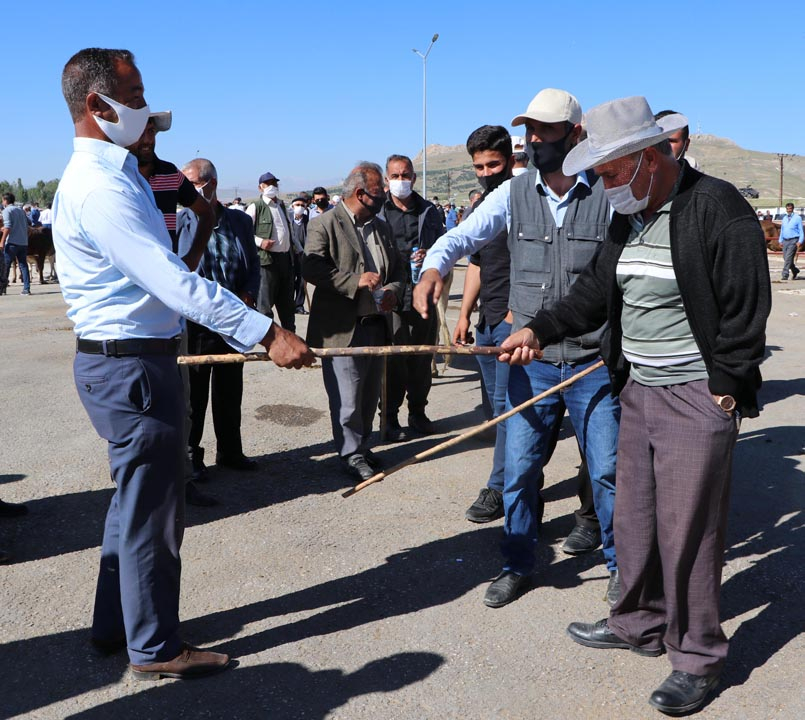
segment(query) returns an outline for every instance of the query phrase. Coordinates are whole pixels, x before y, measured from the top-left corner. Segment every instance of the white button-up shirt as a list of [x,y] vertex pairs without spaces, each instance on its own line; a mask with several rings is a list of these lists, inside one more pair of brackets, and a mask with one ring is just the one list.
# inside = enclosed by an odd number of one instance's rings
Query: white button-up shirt
[[231,346],[241,351],[248,351],[265,336],[271,324],[270,319],[250,309],[236,296],[215,283],[190,272],[185,265],[171,250],[171,240],[148,183],[139,172],[136,158],[125,149],[108,142],[87,138],[74,138],[74,151],[61,180],[53,205],[53,237],[59,260],[60,284],[76,334],[83,338],[97,340],[175,337],[181,332],[181,315],[222,335]]

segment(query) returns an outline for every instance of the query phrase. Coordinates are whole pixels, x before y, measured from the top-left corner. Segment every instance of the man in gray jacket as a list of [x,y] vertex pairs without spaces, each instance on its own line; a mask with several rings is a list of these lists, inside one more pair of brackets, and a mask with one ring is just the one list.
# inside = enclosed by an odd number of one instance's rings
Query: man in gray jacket
[[[593,256],[605,237],[610,207],[597,176],[583,172],[569,176],[562,174],[562,160],[580,139],[582,110],[576,98],[563,90],[545,89],[536,95],[524,113],[514,118],[512,125],[526,125],[526,147],[535,169],[502,184],[483,201],[466,221],[440,239],[426,256],[423,275],[414,293],[414,307],[426,317],[431,303],[441,293],[442,279],[458,259],[482,248],[508,226],[512,274],[509,306],[515,333],[541,308],[553,304],[564,295]],[[488,607],[500,607],[514,600],[527,585],[534,569],[539,517],[541,474],[555,424],[561,421],[564,401],[589,468],[596,513],[600,522],[603,550],[610,576],[606,599],[611,605],[618,597],[618,577],[612,526],[615,490],[615,459],[620,411],[617,399],[611,396],[607,371],[601,367],[566,388],[561,397],[555,394],[508,420],[503,498],[505,514],[503,552],[505,560],[503,570],[488,589],[484,601]],[[600,329],[587,335],[567,339],[547,352],[541,361],[510,369],[507,408],[514,406],[585,370],[598,361]]]

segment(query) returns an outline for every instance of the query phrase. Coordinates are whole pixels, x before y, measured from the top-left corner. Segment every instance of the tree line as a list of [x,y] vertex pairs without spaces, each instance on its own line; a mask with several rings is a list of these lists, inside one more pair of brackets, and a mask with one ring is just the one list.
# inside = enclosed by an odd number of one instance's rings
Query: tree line
[[55,179],[47,181],[39,180],[34,186],[28,187],[24,186],[21,179],[19,177],[14,183],[3,180],[0,180],[0,195],[4,193],[9,192],[13,194],[17,203],[28,203],[37,202],[40,207],[45,207],[52,203],[54,197],[59,183],[59,179]]

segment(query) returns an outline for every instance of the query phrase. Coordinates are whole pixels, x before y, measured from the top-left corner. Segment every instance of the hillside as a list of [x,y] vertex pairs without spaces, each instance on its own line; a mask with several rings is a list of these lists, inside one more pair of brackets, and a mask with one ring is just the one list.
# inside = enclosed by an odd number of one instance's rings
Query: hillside
[[[760,193],[760,198],[750,201],[757,207],[777,206],[779,198],[779,160],[775,154],[743,149],[729,139],[703,134],[693,134],[689,152],[697,161],[701,169],[708,174],[725,179],[739,187],[750,185]],[[465,147],[461,145],[450,146],[430,145],[428,149],[428,196],[438,195],[443,201],[448,196],[448,172],[450,184],[450,195],[459,205],[466,203],[468,191],[477,186]],[[791,156],[784,159],[784,200],[792,199],[797,206],[805,205],[805,157]],[[421,151],[414,159],[415,168],[421,175]],[[417,183],[421,189],[421,177]]]

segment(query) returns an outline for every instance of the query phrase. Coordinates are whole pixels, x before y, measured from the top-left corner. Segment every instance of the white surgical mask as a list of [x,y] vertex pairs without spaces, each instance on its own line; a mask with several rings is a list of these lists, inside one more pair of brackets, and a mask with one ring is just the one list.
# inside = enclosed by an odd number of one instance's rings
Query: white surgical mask
[[262,192],[263,196],[269,199],[274,199],[278,197],[279,193],[278,186],[274,185],[269,185]]
[[408,180],[389,180],[389,189],[392,195],[400,199],[407,199],[412,193],[412,181]]
[[148,105],[137,109],[130,108],[98,92],[99,97],[107,103],[117,113],[118,121],[114,123],[105,120],[94,115],[92,116],[99,127],[112,142],[121,147],[129,147],[138,141],[146,127],[149,118],[150,110]]
[[303,215],[305,210],[304,206],[300,205],[294,205],[293,208],[293,212],[294,216],[299,217]]
[[648,204],[654,176],[652,173],[648,190],[644,198],[638,200],[634,195],[631,189],[631,186],[639,170],[643,156],[642,151],[640,158],[631,180],[627,184],[612,188],[605,188],[605,192],[612,207],[618,212],[625,215],[630,215],[640,212],[646,208]]
[[209,180],[208,182],[201,186],[196,188],[201,197],[208,202],[211,202],[211,198],[207,197],[207,196],[205,192],[205,188],[207,188],[209,184]]

